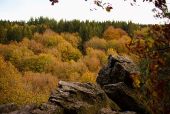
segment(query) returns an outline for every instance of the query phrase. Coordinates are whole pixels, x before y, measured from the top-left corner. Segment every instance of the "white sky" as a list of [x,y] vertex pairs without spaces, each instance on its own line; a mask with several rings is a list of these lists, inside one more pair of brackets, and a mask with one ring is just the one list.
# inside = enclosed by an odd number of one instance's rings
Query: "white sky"
[[[12,20],[26,20],[26,21],[30,19],[30,17],[38,17],[42,16],[56,19],[57,20],[63,19],[70,20],[74,19],[85,20],[106,21],[106,20],[115,21],[131,21],[137,23],[149,24],[158,23],[163,23],[163,20],[153,18],[154,13],[151,11],[154,6],[152,3],[145,3],[141,2],[144,0],[139,0],[142,1],[137,3],[141,6],[136,5],[132,7],[129,2],[124,2],[124,0],[103,0],[104,3],[104,1],[112,3],[113,9],[110,13],[107,12],[101,8],[97,7],[98,9],[94,11],[90,11],[90,9],[95,8],[96,8],[96,7],[93,3],[93,0],[88,0],[88,3],[84,0],[59,0],[59,3],[52,6],[49,0],[0,0],[0,19]],[[170,4],[170,0],[166,0],[169,1]]]

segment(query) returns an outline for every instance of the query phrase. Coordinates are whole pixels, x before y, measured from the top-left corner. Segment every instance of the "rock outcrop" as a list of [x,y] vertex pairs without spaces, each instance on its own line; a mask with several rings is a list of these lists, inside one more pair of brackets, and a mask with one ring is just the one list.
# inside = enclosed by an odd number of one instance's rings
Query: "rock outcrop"
[[105,93],[98,85],[89,83],[75,83],[60,81],[59,84],[59,86],[57,90],[53,91],[49,99],[49,102],[59,106],[64,109],[64,114],[97,114],[100,109],[105,108],[111,109],[116,111],[121,109],[114,103],[114,102],[109,99]]
[[[102,88],[111,100],[115,102],[121,109],[123,111],[128,111],[126,110],[133,111],[134,111],[140,114],[148,114],[150,113],[149,109],[147,109],[146,103],[142,102],[140,98],[137,96],[139,96],[139,92],[137,95],[136,82],[136,80],[140,82],[139,80],[140,78],[140,74],[139,69],[135,63],[131,60],[127,58],[120,56],[115,57],[109,56],[108,59],[108,64],[99,71],[98,76],[96,81]],[[137,87],[139,87],[139,83],[137,81]],[[136,76],[135,78],[133,77]]]
[[120,56],[115,57],[109,56],[108,59],[108,64],[99,71],[98,75],[97,80],[96,80],[99,85],[102,86],[109,84],[114,84],[120,82],[124,82],[128,87],[133,88],[134,84],[133,78],[132,75],[135,74],[139,75],[140,73],[139,74],[139,69],[135,63],[131,60],[127,58]]
[[114,101],[121,109],[121,110],[126,111],[126,110],[133,111],[134,111],[141,114],[149,114],[149,112],[145,104],[141,102],[136,92],[132,89],[127,87],[127,85],[123,82],[118,82],[120,83],[113,84],[109,84],[104,86],[104,88],[103,88],[106,93],[110,99]]
[[150,111],[148,110],[146,105],[140,99],[137,93],[135,88],[134,90],[134,81],[132,77],[132,74],[139,74],[139,71],[136,65],[130,60],[126,58],[120,57],[122,56],[117,57],[117,59],[109,55],[108,62],[109,60],[108,65],[101,69],[99,73],[97,79],[97,83],[99,84],[85,83],[71,82],[59,81],[58,88],[52,91],[48,101],[47,103],[44,103],[38,106],[33,104],[20,107],[14,104],[12,104],[0,105],[0,113],[5,114],[150,114]]

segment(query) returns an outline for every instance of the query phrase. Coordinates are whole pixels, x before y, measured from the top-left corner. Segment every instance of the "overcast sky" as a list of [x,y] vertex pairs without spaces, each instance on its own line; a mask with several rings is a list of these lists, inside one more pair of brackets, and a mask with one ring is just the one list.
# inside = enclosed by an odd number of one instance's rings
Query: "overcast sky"
[[0,19],[12,20],[24,20],[26,21],[30,19],[30,17],[38,17],[42,16],[56,19],[57,20],[63,19],[70,20],[74,19],[85,20],[106,21],[104,20],[117,21],[131,21],[137,23],[146,23],[144,24],[153,23],[162,23],[163,21],[159,19],[156,19],[152,16],[155,14],[151,11],[154,6],[152,3],[144,3],[142,2],[132,7],[129,2],[124,2],[124,0],[103,0],[103,2],[106,1],[112,3],[113,9],[110,13],[107,12],[101,8],[97,7],[97,8],[98,9],[94,11],[90,11],[90,9],[96,8],[96,7],[93,3],[93,0],[89,0],[87,3],[85,0],[59,0],[59,3],[54,5],[55,6],[51,6],[49,0],[0,0]]

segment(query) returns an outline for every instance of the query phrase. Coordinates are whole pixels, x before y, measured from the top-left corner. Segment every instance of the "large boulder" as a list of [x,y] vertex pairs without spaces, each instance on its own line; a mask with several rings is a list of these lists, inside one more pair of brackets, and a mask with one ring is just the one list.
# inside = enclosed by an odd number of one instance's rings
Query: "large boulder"
[[139,101],[135,93],[130,89],[123,83],[105,85],[102,90],[99,85],[88,83],[68,82],[60,81],[58,85],[58,88],[53,91],[52,92],[47,103],[44,103],[39,106],[33,104],[19,107],[18,109],[14,104],[8,105],[0,105],[1,113],[8,114],[139,114],[147,114],[147,108],[145,108],[143,104]]
[[49,99],[49,103],[51,103],[55,105],[57,105],[63,108],[64,112],[64,114],[98,114],[99,110],[100,110],[103,108],[111,109],[116,111],[120,109],[114,102],[109,99],[105,93],[98,85],[89,83],[68,82],[61,81],[59,83],[59,88],[52,92],[52,93]]
[[147,106],[142,102],[141,101],[139,97],[137,96],[139,96],[136,92],[136,91],[130,88],[128,88],[128,86],[123,82],[118,82],[120,83],[113,84],[109,84],[104,86],[103,88],[106,93],[110,99],[112,99],[122,110],[123,111],[128,111],[126,110],[133,111],[134,111],[140,114],[149,114],[150,112],[148,108],[147,110]]
[[[139,69],[135,63],[133,61],[126,57],[121,56],[113,57],[110,55],[108,58],[108,64],[101,69],[98,74],[97,80],[96,81],[99,85],[103,87],[105,85],[110,84],[114,84],[120,82],[124,82],[128,87],[132,88],[136,85],[135,83],[137,82],[134,82],[133,77],[134,75],[139,77],[140,74]],[[138,83],[137,85],[139,85]]]

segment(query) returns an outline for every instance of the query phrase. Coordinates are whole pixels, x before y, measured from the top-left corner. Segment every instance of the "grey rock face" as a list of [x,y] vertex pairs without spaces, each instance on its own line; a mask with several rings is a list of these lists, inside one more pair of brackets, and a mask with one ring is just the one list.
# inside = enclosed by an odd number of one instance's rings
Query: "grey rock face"
[[132,75],[132,74],[136,74],[140,75],[139,70],[139,69],[132,60],[129,59],[121,56],[115,57],[109,56],[108,59],[108,64],[99,71],[98,76],[96,81],[102,88],[111,100],[115,102],[121,109],[123,111],[134,111],[140,114],[149,114],[150,112],[144,102],[141,102],[135,89],[134,88],[134,81]]
[[149,112],[146,106],[142,103],[137,95],[137,94],[133,89],[129,88],[128,88],[126,84],[122,82],[118,82],[120,83],[105,85],[104,88],[103,88],[106,93],[110,99],[111,99],[124,111],[128,111],[126,110],[133,111],[134,111],[141,114],[149,114]]
[[79,82],[74,83],[61,81],[59,83],[59,87],[57,90],[53,91],[49,99],[49,102],[62,107],[64,110],[64,114],[97,114],[100,109],[106,107],[110,109],[117,110],[119,110],[119,107],[110,100],[105,93],[100,87],[95,84],[87,83],[77,83]]
[[96,81],[99,85],[103,86],[109,84],[114,84],[120,82],[124,82],[128,87],[133,88],[133,81],[131,75],[132,74],[137,73],[135,74],[139,74],[139,70],[137,66],[134,62],[127,58],[120,56],[115,57],[109,56],[108,59],[108,64],[99,71],[98,76]]

